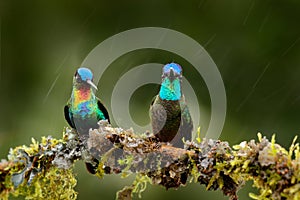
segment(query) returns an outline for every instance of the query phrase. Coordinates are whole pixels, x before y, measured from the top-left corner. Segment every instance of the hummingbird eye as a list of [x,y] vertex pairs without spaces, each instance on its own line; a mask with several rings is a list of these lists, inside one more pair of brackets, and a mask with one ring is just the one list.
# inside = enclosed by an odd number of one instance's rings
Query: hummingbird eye
[[75,75],[76,80],[81,80],[81,76],[79,75],[78,71],[76,71],[74,77]]

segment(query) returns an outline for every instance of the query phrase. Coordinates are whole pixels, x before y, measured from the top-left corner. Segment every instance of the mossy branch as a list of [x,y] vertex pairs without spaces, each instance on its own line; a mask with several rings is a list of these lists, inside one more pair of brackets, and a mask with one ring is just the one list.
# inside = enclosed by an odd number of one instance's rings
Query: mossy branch
[[289,150],[286,150],[279,145],[275,143],[275,137],[270,141],[258,133],[258,141],[253,140],[230,147],[227,142],[216,140],[207,139],[195,142],[185,141],[185,149],[174,148],[170,145],[158,142],[154,136],[148,134],[140,135],[136,134],[131,130],[124,130],[120,128],[113,128],[105,121],[100,121],[99,129],[90,131],[88,139],[82,142],[78,139],[77,134],[74,130],[66,129],[62,139],[56,139],[50,136],[42,138],[40,143],[33,139],[29,146],[20,146],[10,150],[8,159],[0,161],[0,199],[8,199],[9,195],[20,196],[37,199],[76,199],[77,195],[75,190],[76,180],[72,169],[76,161],[81,160],[97,165],[96,176],[101,177],[106,174],[121,173],[125,178],[128,174],[135,173],[137,177],[133,183],[117,193],[117,199],[131,199],[135,193],[140,196],[148,184],[160,185],[166,188],[177,188],[193,181],[205,185],[207,190],[220,190],[231,199],[238,199],[237,192],[247,181],[253,180],[255,187],[259,189],[259,194],[249,194],[252,199],[300,199],[300,155],[299,144],[294,140]]

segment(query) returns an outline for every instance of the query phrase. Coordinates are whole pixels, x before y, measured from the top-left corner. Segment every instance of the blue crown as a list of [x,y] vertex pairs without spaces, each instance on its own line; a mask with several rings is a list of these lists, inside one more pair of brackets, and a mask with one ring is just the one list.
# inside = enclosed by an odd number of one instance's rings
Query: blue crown
[[83,68],[79,68],[77,71],[77,72],[81,78],[81,80],[85,81],[90,80],[94,79],[93,78],[93,74],[90,69],[82,67]]
[[176,63],[168,63],[170,64],[166,64],[163,68],[163,73],[169,73],[171,68],[173,69],[175,73],[180,74],[182,73],[182,69],[180,65]]

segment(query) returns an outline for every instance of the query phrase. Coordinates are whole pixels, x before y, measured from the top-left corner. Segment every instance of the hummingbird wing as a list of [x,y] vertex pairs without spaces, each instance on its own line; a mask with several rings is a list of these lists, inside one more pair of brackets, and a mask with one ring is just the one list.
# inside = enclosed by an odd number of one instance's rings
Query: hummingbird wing
[[157,97],[157,95],[153,97],[151,102],[150,107],[151,109],[151,107],[154,103],[154,102]]
[[104,105],[101,103],[100,99],[98,99],[97,103],[98,107],[103,114],[105,118],[106,119],[107,119],[110,124],[110,120],[108,112]]
[[180,132],[181,136],[185,138],[185,140],[190,140],[190,142],[192,138],[193,124],[192,118],[188,107],[186,103],[185,97],[183,94],[182,97],[180,101],[181,113],[181,119],[182,117],[181,124]]
[[181,113],[181,121],[179,131],[177,135],[174,138],[171,143],[175,146],[178,147],[183,148],[184,146],[182,139],[183,138],[186,140],[184,141],[188,140],[191,141],[192,137],[193,124],[191,115],[190,114],[188,107],[185,101],[184,96],[183,97],[180,101]]
[[[159,96],[157,95],[155,96],[154,96],[151,103],[149,112],[150,116],[151,124],[153,133],[156,134],[160,132],[163,128],[166,122],[167,118],[167,114],[165,110],[161,104],[159,102],[158,104],[159,98]],[[157,101],[155,100],[158,99]]]
[[[64,108],[64,112],[65,118],[68,123],[72,128],[76,129],[74,123],[73,116],[69,111],[69,104],[67,104]],[[95,163],[96,164],[88,163],[86,161],[85,166],[86,164],[86,169],[87,169],[89,173],[94,174],[96,174],[97,170],[97,168],[99,161],[97,159],[93,159],[93,160]]]
[[74,122],[73,121],[73,117],[71,113],[69,111],[69,105],[67,104],[64,108],[64,114],[65,118],[69,125],[73,128],[75,128]]

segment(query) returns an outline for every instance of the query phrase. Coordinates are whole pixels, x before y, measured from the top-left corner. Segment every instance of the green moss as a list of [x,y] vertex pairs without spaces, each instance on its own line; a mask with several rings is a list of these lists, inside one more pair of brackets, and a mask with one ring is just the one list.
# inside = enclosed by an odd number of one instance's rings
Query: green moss
[[[107,173],[122,173],[121,177],[126,178],[129,174],[136,173],[136,177],[131,186],[127,186],[117,194],[117,199],[132,199],[135,195],[141,198],[142,192],[146,190],[148,184],[160,185],[166,188],[177,188],[191,181],[206,185],[207,190],[220,190],[231,199],[236,200],[238,190],[247,181],[253,181],[253,186],[259,190],[258,194],[248,194],[253,199],[261,200],[270,199],[282,199],[293,200],[300,199],[300,145],[296,143],[297,137],[295,137],[288,151],[276,143],[274,135],[270,141],[258,133],[258,142],[253,140],[235,145],[232,150],[228,143],[217,140],[206,139],[200,140],[200,128],[197,142],[186,141],[187,149],[179,149],[166,145],[157,144],[153,138],[136,138],[132,131],[130,134],[116,133],[111,136],[107,147],[99,160],[96,176],[101,178]],[[76,180],[72,171],[73,163],[79,159],[83,159],[81,151],[85,149],[72,131],[66,131],[62,139],[57,139],[50,137],[42,137],[40,143],[33,138],[29,146],[24,145],[11,149],[7,161],[0,162],[0,199],[8,199],[9,195],[22,196],[26,199],[76,199],[77,195],[75,190]],[[117,145],[122,147],[122,156],[114,157],[114,152],[119,149]],[[110,131],[116,130],[110,127]],[[117,165],[111,164],[117,161]]]
[[138,173],[135,178],[134,182],[133,183],[133,188],[132,192],[133,194],[137,194],[140,199],[142,196],[141,194],[146,190],[148,182],[149,183],[151,183],[151,179],[148,176]]
[[96,174],[95,174],[98,178],[102,179],[104,177],[105,173],[104,169],[104,165],[101,161],[98,165],[96,172]]
[[196,140],[199,144],[201,141],[201,129],[199,126],[197,129],[197,135]]
[[140,198],[142,198],[142,193],[146,190],[147,186],[150,182],[150,184],[152,183],[151,178],[148,177],[148,176],[141,173],[137,173],[135,177],[135,179],[132,185],[130,186],[126,186],[121,190],[117,192],[116,196],[118,200],[122,200],[127,199],[127,200],[131,199],[136,195]]
[[133,155],[127,155],[124,159],[120,159],[118,160],[118,164],[121,166],[125,166],[125,167],[122,171],[122,178],[124,178],[131,174],[131,172],[129,170],[132,164],[134,159]]
[[77,199],[77,193],[74,189],[77,182],[72,171],[73,170],[69,170],[59,169],[55,167],[51,167],[45,174],[40,174],[34,177],[34,179],[30,185],[25,182],[16,188],[12,193],[13,196],[23,196],[27,199],[43,199],[47,200],[58,199]]
[[[286,150],[276,143],[275,139],[275,135],[273,135],[270,142],[258,132],[258,137],[259,143],[255,143],[254,141],[244,142],[239,145],[233,146],[236,150],[234,159],[231,163],[231,170],[237,173],[239,177],[244,177],[244,181],[253,180],[253,186],[259,189],[259,194],[250,193],[249,196],[253,199],[265,200],[266,199],[279,199],[283,198],[290,199],[299,199],[300,197],[299,172],[300,161],[299,156],[299,145],[296,141],[297,137],[295,137],[288,151]],[[237,177],[231,176],[235,179]]]
[[71,169],[61,169],[56,166],[52,165],[52,161],[56,152],[63,141],[55,139],[51,137],[42,137],[41,142],[39,142],[32,138],[32,143],[28,146],[19,146],[10,150],[7,163],[11,163],[5,168],[0,170],[0,176],[1,178],[5,177],[5,181],[1,183],[2,186],[0,195],[0,199],[8,199],[9,194],[15,196],[15,197],[22,196],[26,199],[76,199],[77,194],[74,188],[77,182]]
[[195,160],[189,155],[189,157],[191,161],[189,165],[190,170],[191,169],[190,173],[191,173],[190,183],[194,181],[196,183],[201,174],[200,174]]

